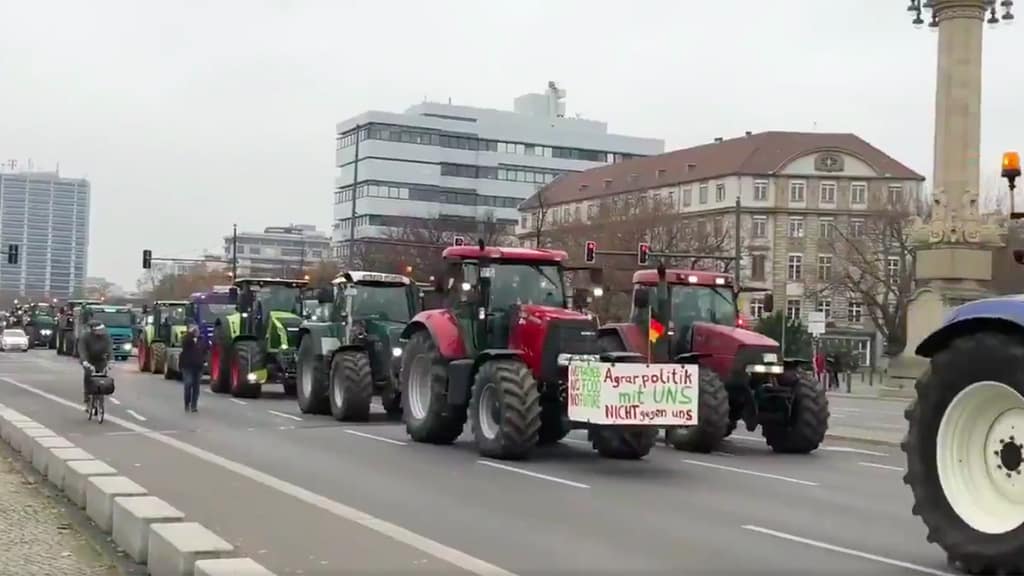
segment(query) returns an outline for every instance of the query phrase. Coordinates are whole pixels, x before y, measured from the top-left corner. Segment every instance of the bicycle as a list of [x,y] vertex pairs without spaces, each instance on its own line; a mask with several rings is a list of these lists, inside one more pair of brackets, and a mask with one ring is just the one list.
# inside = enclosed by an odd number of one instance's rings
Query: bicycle
[[83,367],[89,371],[88,379],[90,383],[90,392],[88,396],[87,409],[88,420],[91,421],[95,416],[97,423],[103,424],[105,415],[105,396],[112,393],[114,388],[113,379],[109,377],[107,366],[101,371],[95,371],[95,369],[90,363],[83,363]]

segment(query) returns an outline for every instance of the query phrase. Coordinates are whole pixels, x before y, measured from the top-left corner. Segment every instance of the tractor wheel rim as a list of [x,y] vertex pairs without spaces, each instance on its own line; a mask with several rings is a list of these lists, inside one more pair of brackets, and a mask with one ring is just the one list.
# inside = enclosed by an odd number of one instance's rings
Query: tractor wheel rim
[[974,529],[987,534],[1004,534],[1024,524],[1024,407],[1024,397],[1007,385],[993,381],[979,381],[961,390],[948,405],[939,425],[936,442],[936,469],[941,486],[948,502],[959,517]]
[[497,392],[493,383],[487,383],[481,391],[477,414],[480,429],[483,436],[491,441],[496,438],[500,430],[500,411]]
[[420,355],[413,360],[410,367],[410,373],[408,386],[409,406],[413,418],[420,420],[425,418],[429,409],[431,396],[430,379],[431,363],[428,357]]

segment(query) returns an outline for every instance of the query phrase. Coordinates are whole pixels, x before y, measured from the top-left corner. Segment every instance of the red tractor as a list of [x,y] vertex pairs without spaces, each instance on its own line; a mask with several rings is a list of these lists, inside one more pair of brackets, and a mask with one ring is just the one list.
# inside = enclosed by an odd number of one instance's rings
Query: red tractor
[[[635,273],[631,322],[605,325],[599,330],[602,350],[638,352],[656,362],[699,363],[699,422],[696,426],[666,428],[666,441],[678,450],[710,452],[735,429],[738,421],[743,420],[748,431],[754,431],[759,425],[769,446],[776,452],[808,453],[818,448],[826,433],[829,415],[827,397],[811,374],[802,368],[807,360],[779,358],[779,343],[764,335],[742,328],[736,298],[739,292],[730,274],[665,268],[660,264],[657,270],[640,270]],[[649,344],[655,337],[651,326],[665,327],[665,333]],[[772,308],[769,296],[766,309]]]
[[484,456],[505,459],[526,458],[537,445],[559,442],[572,428],[587,428],[592,446],[604,457],[634,459],[645,457],[655,444],[658,427],[651,425],[601,425],[569,421],[567,377],[571,363],[581,361],[640,362],[639,354],[612,352],[602,355],[599,347],[597,322],[594,316],[569,309],[564,279],[566,255],[564,251],[487,247],[481,241],[478,246],[455,246],[444,249],[445,274],[435,282],[436,293],[445,299],[445,308],[419,312],[404,330],[400,382],[406,431],[415,441],[451,445],[462,433],[467,417],[479,452]]

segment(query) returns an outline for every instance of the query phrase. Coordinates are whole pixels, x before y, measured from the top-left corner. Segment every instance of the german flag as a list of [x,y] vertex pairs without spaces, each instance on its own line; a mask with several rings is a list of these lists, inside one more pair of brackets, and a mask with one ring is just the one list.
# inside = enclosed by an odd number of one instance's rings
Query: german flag
[[649,340],[651,343],[655,342],[665,333],[665,329],[664,325],[657,320],[652,317],[649,323]]

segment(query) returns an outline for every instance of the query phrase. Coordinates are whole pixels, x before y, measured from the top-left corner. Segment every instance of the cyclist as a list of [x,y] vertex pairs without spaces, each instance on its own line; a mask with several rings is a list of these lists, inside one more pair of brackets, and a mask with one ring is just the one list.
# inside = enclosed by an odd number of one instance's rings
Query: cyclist
[[79,338],[77,345],[84,372],[83,385],[84,400],[87,412],[89,409],[89,380],[92,374],[105,371],[106,367],[112,356],[112,342],[104,324],[98,321],[93,321],[89,323],[88,329]]

